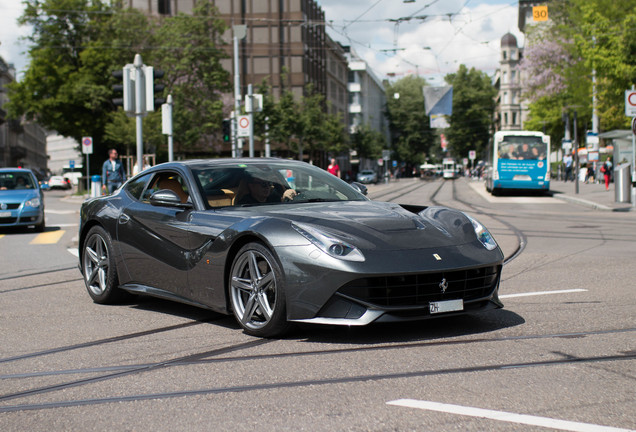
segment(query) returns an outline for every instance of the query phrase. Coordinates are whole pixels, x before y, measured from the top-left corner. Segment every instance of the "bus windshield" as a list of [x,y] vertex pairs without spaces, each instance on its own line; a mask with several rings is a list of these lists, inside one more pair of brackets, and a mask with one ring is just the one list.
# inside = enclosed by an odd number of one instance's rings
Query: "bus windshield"
[[497,156],[501,159],[524,160],[544,160],[546,157],[546,144],[542,141],[541,137],[533,136],[523,136],[507,135],[501,142],[498,147],[499,152]]

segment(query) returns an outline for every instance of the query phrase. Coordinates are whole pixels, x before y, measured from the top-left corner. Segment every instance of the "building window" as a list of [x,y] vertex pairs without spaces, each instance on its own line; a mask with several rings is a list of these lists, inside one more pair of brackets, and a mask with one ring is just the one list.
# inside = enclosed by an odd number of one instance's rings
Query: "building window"
[[516,78],[516,71],[512,70],[514,71],[511,71],[511,83],[514,83]]
[[508,125],[508,113],[504,113],[504,125]]
[[503,60],[506,60],[507,58],[507,53],[504,49],[502,52],[503,56]]
[[514,112],[512,114],[512,124],[515,125],[517,124],[517,114],[518,113]]
[[508,104],[509,102],[509,97],[508,92],[504,92],[503,95],[503,104]]
[[170,0],[158,0],[158,13],[162,15],[169,15],[171,14],[170,5]]

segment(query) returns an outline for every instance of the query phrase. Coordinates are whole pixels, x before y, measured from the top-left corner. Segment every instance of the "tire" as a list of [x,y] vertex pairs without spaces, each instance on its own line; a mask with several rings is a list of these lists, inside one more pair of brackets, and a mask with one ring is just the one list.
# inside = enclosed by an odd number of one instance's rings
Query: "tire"
[[249,243],[240,249],[232,264],[229,280],[229,293],[232,310],[237,321],[247,334],[260,337],[273,337],[282,335],[289,329],[290,325],[286,319],[286,311],[284,281],[280,265],[270,250],[260,243]]
[[44,232],[46,227],[45,223],[44,216],[43,217],[42,222],[34,227],[34,231],[40,233]]
[[94,226],[88,233],[84,242],[82,257],[82,268],[86,287],[89,294],[95,303],[102,304],[110,304],[114,303],[122,298],[123,292],[118,287],[118,277],[113,258],[113,249],[111,237],[101,226]]

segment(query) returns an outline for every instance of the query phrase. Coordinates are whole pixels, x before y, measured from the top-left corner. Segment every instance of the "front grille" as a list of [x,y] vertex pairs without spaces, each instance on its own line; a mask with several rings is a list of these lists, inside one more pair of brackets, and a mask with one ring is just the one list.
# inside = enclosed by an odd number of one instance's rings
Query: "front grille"
[[[461,299],[468,301],[485,297],[491,294],[496,287],[500,270],[500,266],[490,266],[465,270],[394,276],[366,277],[352,281],[340,288],[338,292],[349,297],[363,302],[382,307],[427,306],[429,302],[453,299]],[[444,293],[442,291],[441,284],[444,279],[448,285]]]
[[[8,203],[6,204],[6,208],[7,210],[11,210],[18,209],[19,208],[21,204],[19,203]],[[0,210],[2,210],[1,208]]]
[[0,218],[0,224],[13,224],[17,222],[17,218],[15,217],[2,217],[4,218]]

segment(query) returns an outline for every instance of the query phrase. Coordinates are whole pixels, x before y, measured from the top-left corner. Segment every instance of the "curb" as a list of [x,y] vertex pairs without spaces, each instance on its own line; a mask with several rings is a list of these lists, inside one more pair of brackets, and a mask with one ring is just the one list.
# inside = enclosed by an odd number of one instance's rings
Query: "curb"
[[625,207],[615,208],[604,205],[591,201],[562,194],[554,194],[553,198],[572,203],[581,205],[590,208],[598,210],[606,211],[625,212],[631,211],[631,207]]

